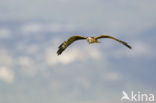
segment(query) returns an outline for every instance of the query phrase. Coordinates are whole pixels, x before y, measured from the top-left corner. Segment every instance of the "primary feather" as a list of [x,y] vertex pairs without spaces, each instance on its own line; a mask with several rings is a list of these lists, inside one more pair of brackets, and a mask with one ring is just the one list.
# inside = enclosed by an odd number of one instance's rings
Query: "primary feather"
[[82,36],[76,35],[71,37],[66,41],[65,41],[60,45],[58,50],[57,53],[59,55],[71,44],[75,41],[78,40],[86,39],[87,38]]

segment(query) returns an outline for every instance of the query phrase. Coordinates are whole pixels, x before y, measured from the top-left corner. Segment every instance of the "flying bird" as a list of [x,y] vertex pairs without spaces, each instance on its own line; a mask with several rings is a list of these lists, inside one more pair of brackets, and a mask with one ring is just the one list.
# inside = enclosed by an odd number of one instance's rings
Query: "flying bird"
[[127,43],[116,38],[108,35],[102,35],[95,37],[86,37],[78,35],[77,35],[70,37],[70,38],[62,43],[58,48],[57,54],[60,55],[69,45],[78,40],[87,40],[89,44],[95,43],[99,43],[101,42],[97,40],[99,39],[106,38],[112,39],[124,45],[130,49],[131,49],[131,46],[127,44]]

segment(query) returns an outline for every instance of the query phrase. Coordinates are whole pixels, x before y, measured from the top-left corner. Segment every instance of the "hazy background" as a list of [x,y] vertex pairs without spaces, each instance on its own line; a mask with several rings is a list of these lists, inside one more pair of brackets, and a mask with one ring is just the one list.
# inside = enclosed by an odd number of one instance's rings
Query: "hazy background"
[[[120,103],[121,93],[124,89],[129,94],[132,90],[148,93],[156,93],[156,23],[156,0],[0,0],[0,103]],[[112,40],[100,40],[104,43],[98,44],[88,45],[86,41],[79,41],[71,45],[61,56],[57,56],[56,53],[58,46],[69,37],[76,34],[87,36],[96,36],[102,34],[108,34],[116,37],[129,43],[134,48],[130,50],[116,42]]]

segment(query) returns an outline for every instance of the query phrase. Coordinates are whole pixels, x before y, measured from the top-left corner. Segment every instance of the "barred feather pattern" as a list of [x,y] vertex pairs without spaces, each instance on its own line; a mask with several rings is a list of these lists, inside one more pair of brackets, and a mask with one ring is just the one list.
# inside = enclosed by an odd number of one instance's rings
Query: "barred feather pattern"
[[57,52],[58,56],[59,55],[65,50],[67,45],[65,44],[67,44],[65,40],[59,47],[59,48]]
[[59,55],[70,45],[75,41],[85,39],[87,38],[82,36],[76,35],[71,37],[66,41],[65,41],[60,45],[58,50],[57,53]]

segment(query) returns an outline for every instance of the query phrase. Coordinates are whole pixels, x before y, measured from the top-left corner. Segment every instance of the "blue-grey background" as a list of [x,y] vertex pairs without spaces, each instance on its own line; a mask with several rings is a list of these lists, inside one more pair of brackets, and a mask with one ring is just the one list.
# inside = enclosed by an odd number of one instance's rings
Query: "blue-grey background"
[[[156,93],[156,33],[156,0],[0,0],[0,103],[107,103],[120,103],[121,93],[124,89],[129,94],[132,90],[148,93]],[[116,42],[108,39],[102,40],[103,44],[96,44],[90,45],[85,41],[78,41],[73,44],[60,56],[56,56],[57,47],[65,40],[69,37],[76,34],[76,35],[95,36],[102,34],[109,34],[127,42],[134,48],[130,50]]]

